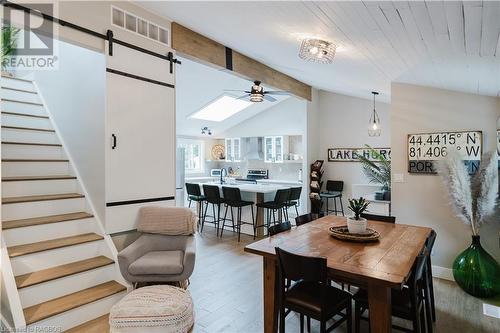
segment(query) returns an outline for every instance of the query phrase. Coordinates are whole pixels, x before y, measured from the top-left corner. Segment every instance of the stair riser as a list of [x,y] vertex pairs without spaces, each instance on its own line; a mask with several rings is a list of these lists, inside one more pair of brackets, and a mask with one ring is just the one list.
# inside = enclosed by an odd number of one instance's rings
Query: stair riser
[[27,130],[10,129],[2,128],[1,132],[2,141],[15,142],[34,143],[32,142],[39,143],[56,144],[60,144],[59,140],[54,132],[35,131]]
[[32,117],[22,116],[7,114],[2,114],[1,117],[2,121],[2,125],[7,126],[28,127],[35,128],[50,129],[54,129],[49,119],[45,118],[36,118]]
[[27,176],[35,176],[58,175],[66,175],[70,174],[71,170],[69,166],[69,162],[2,162],[2,177]]
[[27,327],[28,329],[38,327],[54,327],[61,328],[61,331],[64,331],[106,314],[110,311],[111,307],[123,298],[126,293],[122,292],[97,301],[57,315],[35,323]]
[[48,115],[43,106],[21,103],[14,102],[8,101],[2,101],[2,111],[12,112],[17,113],[30,114],[35,115],[46,116]]
[[[1,92],[2,98],[14,100],[22,101],[26,102],[41,103],[40,99],[39,99],[37,94],[35,94],[24,92],[7,89],[1,89]],[[33,91],[33,88],[29,90]]]
[[7,159],[67,159],[67,158],[62,147],[54,146],[42,146],[20,145],[2,144],[2,158]]
[[2,218],[5,220],[12,220],[53,215],[64,214],[81,211],[85,211],[86,205],[84,198],[75,198],[73,199],[51,200],[43,201],[29,202],[6,204],[2,204]]
[[37,271],[53,267],[91,258],[102,255],[112,258],[112,255],[104,240],[100,240],[56,249],[44,251],[12,258],[11,259],[12,268],[15,276]]
[[65,180],[47,180],[2,182],[2,193],[3,197],[11,197],[51,194],[68,193],[79,193],[78,182],[74,179],[67,179]]
[[94,218],[90,218],[88,219],[74,220],[48,224],[33,226],[3,230],[3,235],[5,239],[7,246],[12,246],[43,241],[70,236],[94,232],[98,232],[96,222]]
[[18,289],[22,307],[24,308],[79,291],[83,289],[92,287],[99,284],[104,283],[115,278],[115,271],[113,265],[109,265],[98,268],[50,281],[24,288]]
[[25,90],[34,91],[34,86],[32,82],[28,82],[20,80],[11,79],[6,77],[2,77],[1,80],[1,86],[3,87],[7,87]]

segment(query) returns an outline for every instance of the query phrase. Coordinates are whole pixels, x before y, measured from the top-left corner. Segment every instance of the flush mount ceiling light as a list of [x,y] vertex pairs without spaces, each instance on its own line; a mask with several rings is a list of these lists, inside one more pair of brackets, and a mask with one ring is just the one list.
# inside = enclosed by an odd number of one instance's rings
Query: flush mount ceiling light
[[380,119],[377,112],[376,113],[375,100],[376,96],[380,93],[372,91],[373,97],[373,111],[370,118],[368,126],[368,133],[370,137],[380,136],[381,134],[381,128]]
[[337,46],[335,44],[319,39],[313,39],[307,38],[302,41],[301,46],[299,52],[299,57],[305,60],[324,64],[328,64],[332,63],[334,58]]
[[223,95],[218,98],[190,116],[192,118],[211,121],[218,122],[222,121],[230,117],[246,108],[253,104],[250,101],[236,98],[232,96],[228,95]]

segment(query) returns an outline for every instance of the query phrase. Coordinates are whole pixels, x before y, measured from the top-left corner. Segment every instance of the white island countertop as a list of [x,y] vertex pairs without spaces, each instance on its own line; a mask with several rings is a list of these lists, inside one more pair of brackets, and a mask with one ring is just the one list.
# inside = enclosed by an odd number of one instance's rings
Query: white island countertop
[[303,186],[303,183],[300,182],[296,180],[288,180],[270,179],[260,179],[256,181],[258,182],[256,183],[269,184],[277,184],[284,185],[299,186]]
[[229,184],[231,183],[220,184],[220,182],[209,182],[207,183],[203,183],[200,185],[215,185],[222,189],[222,186],[231,187],[235,187],[239,188],[241,192],[256,193],[263,193],[263,194],[276,192],[277,190],[282,189],[290,188],[291,186],[275,184],[263,184],[243,183]]

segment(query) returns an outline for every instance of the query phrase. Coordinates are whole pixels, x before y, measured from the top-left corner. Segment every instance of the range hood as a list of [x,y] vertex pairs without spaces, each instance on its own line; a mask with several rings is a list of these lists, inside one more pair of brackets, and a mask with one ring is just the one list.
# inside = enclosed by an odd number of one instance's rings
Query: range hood
[[244,157],[248,160],[263,160],[263,138],[261,137],[248,137],[250,138],[245,138],[246,154]]

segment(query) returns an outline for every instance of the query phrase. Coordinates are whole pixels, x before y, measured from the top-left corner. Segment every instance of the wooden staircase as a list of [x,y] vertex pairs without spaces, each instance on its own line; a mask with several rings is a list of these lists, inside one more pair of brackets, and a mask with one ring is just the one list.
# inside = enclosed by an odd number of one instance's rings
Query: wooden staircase
[[90,208],[69,160],[33,83],[28,80],[2,77],[2,127],[2,238],[5,242],[27,329],[54,327],[71,332],[106,332],[110,329],[107,323],[109,308],[126,293],[126,287],[115,280],[121,278],[117,264],[113,259],[113,250],[107,241],[99,224]]

